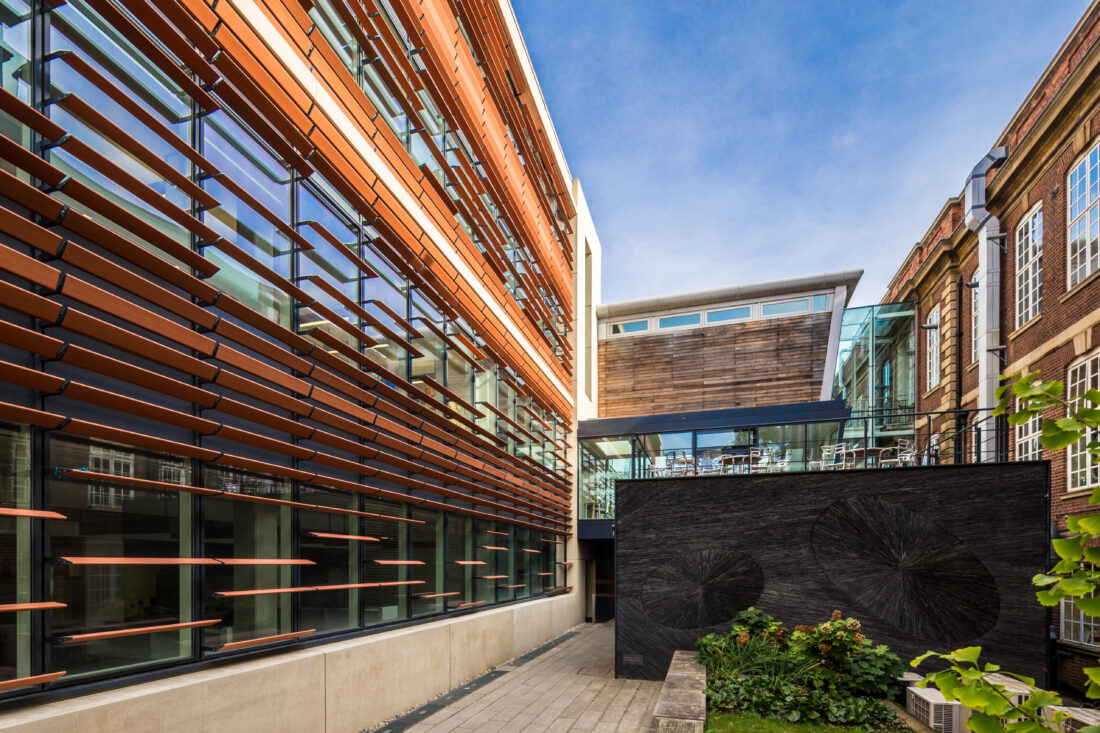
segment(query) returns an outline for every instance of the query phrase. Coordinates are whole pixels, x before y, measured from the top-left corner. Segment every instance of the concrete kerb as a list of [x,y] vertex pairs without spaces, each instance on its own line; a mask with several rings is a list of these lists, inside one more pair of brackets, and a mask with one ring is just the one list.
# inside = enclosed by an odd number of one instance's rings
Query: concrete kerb
[[696,651],[678,650],[674,654],[659,695],[650,726],[651,733],[703,733],[706,715],[706,669],[695,659]]

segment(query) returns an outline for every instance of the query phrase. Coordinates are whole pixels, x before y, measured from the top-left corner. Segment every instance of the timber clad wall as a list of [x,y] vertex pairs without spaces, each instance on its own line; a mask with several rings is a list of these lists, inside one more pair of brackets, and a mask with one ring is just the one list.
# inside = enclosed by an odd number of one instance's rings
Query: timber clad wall
[[673,332],[603,339],[599,343],[599,417],[622,417],[815,401],[819,399],[829,338],[831,312],[682,330]]
[[0,468],[0,540],[14,569],[0,580],[0,697],[31,699],[49,683],[62,687],[263,647],[567,590],[564,541],[573,521],[569,444],[573,419],[573,251],[571,180],[536,98],[521,41],[510,33],[508,3],[393,0],[220,0],[216,2],[75,0],[33,4],[0,20]]

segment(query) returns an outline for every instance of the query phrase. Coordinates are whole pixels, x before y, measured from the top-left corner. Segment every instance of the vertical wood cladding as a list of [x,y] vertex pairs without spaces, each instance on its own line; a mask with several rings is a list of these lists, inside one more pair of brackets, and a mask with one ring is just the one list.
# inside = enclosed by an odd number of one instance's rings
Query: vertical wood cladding
[[1042,462],[707,478],[619,481],[616,492],[616,675],[660,680],[675,650],[693,648],[696,638],[711,632],[726,633],[736,612],[752,604],[790,626],[825,621],[835,608],[860,619],[867,636],[908,660],[925,651],[980,645],[985,659],[1044,681],[1047,671],[1046,611],[1035,600],[1030,577],[1046,567],[1048,467]]
[[601,340],[599,347],[599,418],[757,406],[818,400],[820,393],[830,328],[830,313],[808,315]]

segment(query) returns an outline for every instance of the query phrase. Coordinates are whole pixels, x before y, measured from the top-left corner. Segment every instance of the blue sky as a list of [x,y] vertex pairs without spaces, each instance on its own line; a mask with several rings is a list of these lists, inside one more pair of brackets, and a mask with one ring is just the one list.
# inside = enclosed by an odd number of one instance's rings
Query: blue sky
[[975,0],[971,2],[774,2],[659,2],[645,0],[512,0],[571,170],[582,182],[603,247],[603,302],[608,302],[851,268],[866,270],[853,304],[877,302],[906,252],[925,232],[947,198],[961,192],[967,173],[997,138],[1088,5],[1087,0]]

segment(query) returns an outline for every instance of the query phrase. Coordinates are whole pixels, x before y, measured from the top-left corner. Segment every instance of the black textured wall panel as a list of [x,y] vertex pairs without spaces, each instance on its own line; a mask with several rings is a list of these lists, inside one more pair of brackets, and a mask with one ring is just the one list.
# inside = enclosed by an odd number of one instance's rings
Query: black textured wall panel
[[729,630],[731,617],[752,604],[791,626],[825,621],[835,608],[862,620],[867,637],[890,646],[905,662],[928,649],[946,650],[973,645],[983,646],[983,657],[1044,682],[1047,668],[1047,612],[1036,600],[1029,578],[1047,568],[1049,515],[1049,466],[1044,462],[857,471],[620,481],[616,493],[616,674],[627,678],[662,679],[675,649],[692,649],[697,636]]

